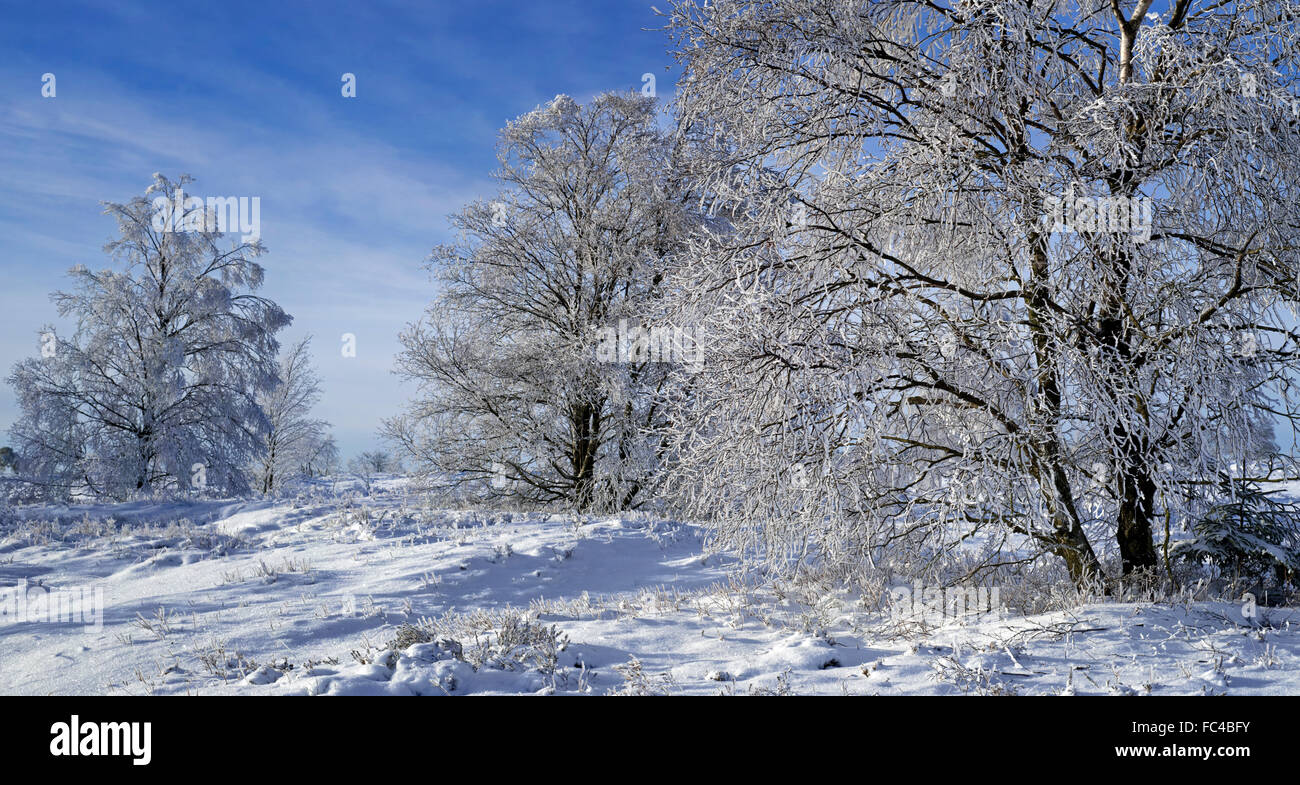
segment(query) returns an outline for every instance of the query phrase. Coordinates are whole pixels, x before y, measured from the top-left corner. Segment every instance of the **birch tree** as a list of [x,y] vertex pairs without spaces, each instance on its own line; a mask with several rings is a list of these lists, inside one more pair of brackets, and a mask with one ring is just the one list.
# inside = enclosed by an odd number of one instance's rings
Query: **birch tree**
[[[310,475],[314,466],[329,462],[326,454],[334,443],[328,434],[329,422],[311,417],[312,408],[319,402],[321,394],[320,380],[311,362],[310,336],[294,344],[279,361],[279,383],[260,397],[260,404],[267,417],[265,450],[258,464],[257,478],[259,491],[265,495],[279,490],[296,477]],[[336,461],[337,449],[333,448]]]
[[79,265],[70,272],[74,286],[51,295],[60,315],[76,322],[73,334],[58,337],[50,327],[42,336],[42,355],[19,363],[9,378],[23,411],[12,431],[27,480],[58,496],[75,493],[118,498],[157,491],[209,490],[241,495],[250,491],[247,468],[262,449],[269,422],[257,397],[277,384],[275,336],[291,319],[276,303],[256,294],[265,273],[256,259],[265,251],[261,243],[226,240],[202,202],[172,205],[162,217],[150,194],[168,196],[191,181],[187,176],[175,182],[159,174],[144,194],[124,204],[106,202],[104,211],[117,221],[119,236],[104,248],[118,267],[94,271]]

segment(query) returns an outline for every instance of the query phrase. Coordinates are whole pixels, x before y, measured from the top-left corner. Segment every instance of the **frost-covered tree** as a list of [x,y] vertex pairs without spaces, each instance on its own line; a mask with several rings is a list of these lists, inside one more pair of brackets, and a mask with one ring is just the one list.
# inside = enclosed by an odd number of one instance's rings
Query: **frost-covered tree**
[[659,460],[660,442],[644,430],[660,422],[658,395],[670,363],[693,361],[695,347],[685,326],[651,323],[650,305],[660,292],[663,271],[682,247],[685,235],[699,220],[683,171],[683,147],[658,126],[654,98],[609,92],[583,107],[565,95],[517,119],[501,132],[499,147],[501,194],[495,201],[473,203],[451,219],[460,242],[435,249],[429,262],[442,290],[423,318],[404,332],[396,372],[420,386],[409,411],[387,423],[386,435],[425,472],[491,497],[585,509],[624,509],[638,504]]
[[380,450],[363,452],[350,459],[347,466],[348,472],[360,483],[365,495],[370,496],[377,475],[391,472],[397,468],[396,463],[388,452]]
[[158,174],[144,194],[124,204],[107,203],[105,212],[116,219],[120,236],[104,249],[118,262],[117,268],[94,272],[81,265],[72,270],[73,288],[51,295],[61,316],[76,321],[71,337],[55,337],[52,328],[43,333],[41,356],[17,363],[9,380],[17,393],[22,412],[12,431],[26,479],[53,494],[83,493],[117,498],[160,490],[205,489],[237,494],[250,491],[246,469],[263,450],[268,421],[257,397],[277,384],[277,332],[291,321],[277,304],[254,293],[263,282],[263,268],[254,260],[265,252],[260,242],[232,242],[215,229],[216,219],[199,200],[162,207],[154,204],[190,182],[188,176],[175,183]]
[[1215,500],[1219,474],[1276,479],[1296,474],[1271,437],[1275,423],[1295,434],[1297,255],[1300,244],[1300,109],[1296,99],[1297,3],[1098,0],[775,0],[765,3],[682,0],[669,15],[685,74],[677,95],[680,119],[725,134],[727,160],[708,183],[737,213],[738,240],[700,239],[679,275],[679,310],[704,325],[708,376],[681,422],[688,447],[674,484],[697,511],[715,519],[722,542],[787,565],[806,553],[922,572],[960,548],[980,566],[1014,558],[1006,545],[1028,542],[1061,559],[1077,582],[1101,572],[1103,558],[1115,553],[1125,574],[1157,565],[1152,529],[1195,521]]
[[257,484],[261,494],[270,494],[282,488],[295,477],[310,476],[328,463],[330,450],[337,460],[337,451],[328,432],[329,422],[311,417],[311,411],[321,397],[320,379],[311,363],[310,347],[311,337],[306,337],[291,347],[280,359],[278,385],[260,396],[259,402],[267,417],[268,427],[264,440],[265,450],[257,464]]
[[396,471],[398,467],[397,463],[389,452],[382,450],[375,450],[371,451],[364,451],[354,458],[351,464],[362,467],[372,474],[387,473]]
[[79,490],[84,491],[96,487],[91,477],[100,473],[94,456],[86,449],[90,428],[77,414],[73,393],[77,388],[77,375],[74,356],[70,353],[60,353],[54,329],[48,325],[41,334],[42,358],[20,361],[7,381],[14,387],[21,414],[11,427],[10,434],[19,456],[22,477],[34,486],[33,498],[47,497],[60,498]]
[[316,437],[309,439],[302,452],[298,470],[301,476],[310,478],[327,476],[335,472],[339,468],[340,453],[333,435],[327,434],[322,434]]

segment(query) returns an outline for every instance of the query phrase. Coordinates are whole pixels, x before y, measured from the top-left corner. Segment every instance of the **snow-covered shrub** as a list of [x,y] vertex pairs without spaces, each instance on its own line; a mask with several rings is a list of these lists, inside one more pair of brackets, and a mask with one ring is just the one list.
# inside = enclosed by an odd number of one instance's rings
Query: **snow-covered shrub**
[[634,696],[668,695],[675,683],[670,674],[666,673],[651,675],[645,672],[642,662],[633,655],[626,664],[614,665],[614,670],[624,678],[624,684],[617,688],[613,688],[606,692],[607,695]]
[[772,687],[761,687],[757,685],[751,685],[747,693],[752,696],[792,696],[796,695],[792,682],[792,671],[791,667],[786,667],[777,677]]
[[511,608],[492,611],[478,610],[467,613],[449,613],[433,619],[425,618],[414,624],[405,624],[398,628],[397,637],[388,644],[387,649],[398,651],[415,644],[436,643],[457,659],[468,663],[476,670],[485,667],[509,671],[534,670],[545,675],[554,675],[558,668],[559,654],[567,647],[568,638],[553,625],[549,626],[540,623],[528,613]]
[[1192,526],[1192,538],[1178,543],[1172,553],[1181,560],[1212,565],[1234,585],[1270,579],[1280,584],[1300,570],[1300,504],[1272,498],[1276,492],[1265,492],[1256,483],[1236,482],[1227,489],[1232,492],[1229,499],[1214,506]]

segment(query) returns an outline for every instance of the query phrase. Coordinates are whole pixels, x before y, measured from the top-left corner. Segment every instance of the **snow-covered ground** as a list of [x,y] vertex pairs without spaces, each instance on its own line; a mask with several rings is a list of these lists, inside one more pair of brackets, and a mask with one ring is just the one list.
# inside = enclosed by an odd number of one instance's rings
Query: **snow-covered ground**
[[0,610],[0,692],[8,694],[463,694],[480,693],[861,694],[1041,693],[1184,694],[1300,694],[1300,609],[1261,609],[1252,623],[1227,603],[1097,604],[1032,617],[990,614],[916,632],[838,592],[810,599],[776,586],[735,584],[726,559],[704,555],[702,531],[695,526],[640,516],[581,519],[558,515],[436,510],[392,478],[368,498],[320,489],[293,502],[206,502],[19,509],[0,534],[0,598],[25,590],[30,598],[58,596],[61,590],[103,588],[103,626],[90,630],[82,620],[45,621],[33,599],[16,619],[13,601]]

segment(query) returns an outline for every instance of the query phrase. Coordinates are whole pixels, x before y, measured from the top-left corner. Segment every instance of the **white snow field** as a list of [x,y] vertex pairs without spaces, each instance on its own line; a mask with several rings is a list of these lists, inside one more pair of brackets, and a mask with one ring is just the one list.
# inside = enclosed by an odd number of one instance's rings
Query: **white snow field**
[[[595,694],[1300,694],[1300,612],[1293,608],[1261,608],[1253,621],[1227,603],[1097,604],[1031,617],[992,613],[918,631],[833,590],[806,602],[777,585],[739,586],[724,559],[705,555],[700,528],[638,515],[608,518],[430,509],[398,479],[387,479],[367,498],[320,489],[293,502],[202,502],[17,508],[0,531],[0,627],[0,692],[8,694],[243,694],[326,695]],[[41,612],[38,598],[89,587],[103,588],[102,628]],[[28,602],[20,608],[13,598],[25,590]]]

